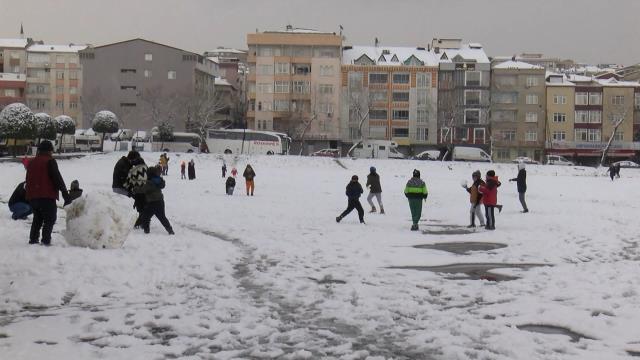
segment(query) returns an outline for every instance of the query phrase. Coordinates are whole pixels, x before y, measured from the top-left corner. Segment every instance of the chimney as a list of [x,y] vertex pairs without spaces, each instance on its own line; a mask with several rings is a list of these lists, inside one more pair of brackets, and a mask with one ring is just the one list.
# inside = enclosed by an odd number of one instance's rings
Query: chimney
[[291,31],[293,29],[292,25],[288,24],[290,25],[286,25],[286,29],[287,31]]
[[511,59],[512,61],[516,61],[516,55],[513,55]]

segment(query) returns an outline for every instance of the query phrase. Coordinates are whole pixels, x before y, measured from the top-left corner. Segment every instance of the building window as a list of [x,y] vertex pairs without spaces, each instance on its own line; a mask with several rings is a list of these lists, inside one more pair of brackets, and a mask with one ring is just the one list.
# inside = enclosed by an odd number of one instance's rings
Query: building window
[[485,129],[483,128],[475,128],[474,131],[474,142],[477,143],[485,143]]
[[126,68],[128,69],[121,69],[121,73],[131,73],[135,74],[136,73],[136,69],[130,69]]
[[120,103],[120,107],[136,107],[136,103]]
[[620,95],[616,95],[611,98],[611,101],[612,105],[624,105],[624,96]]
[[64,92],[64,86],[56,86],[56,93],[59,94],[63,94]]
[[416,74],[416,87],[419,88],[426,88],[431,87],[431,73],[420,72]]
[[396,84],[409,84],[410,82],[410,74],[406,73],[394,73],[393,76],[393,83]]
[[552,140],[555,141],[565,141],[566,139],[566,132],[564,131],[554,131],[552,134]]
[[274,111],[289,111],[289,101],[287,100],[274,100],[274,108],[273,106]]
[[257,74],[260,75],[273,75],[274,73],[274,66],[270,64],[268,65],[263,65],[265,64],[261,65],[258,65],[257,70]]
[[145,61],[148,61],[149,62],[153,60],[153,54],[149,53],[145,53],[144,57]]
[[419,123],[427,123],[428,121],[428,111],[424,109],[417,109],[417,114],[416,121]]
[[370,90],[369,97],[370,97],[370,101],[375,102],[387,102],[388,99],[387,90],[379,90],[375,89],[377,90]]
[[468,138],[469,133],[469,129],[465,128],[461,128],[457,127],[458,128],[454,128],[454,140],[459,141],[466,142]]
[[72,109],[77,109],[78,107],[78,103],[76,102],[70,102],[69,104],[69,108]]
[[467,124],[480,124],[480,110],[478,109],[467,109],[465,110],[464,123]]
[[289,82],[287,81],[276,81],[275,84],[275,93],[289,93]]
[[501,122],[515,122],[517,113],[515,110],[496,110],[491,112],[492,121]]
[[501,160],[509,160],[510,158],[510,150],[508,149],[498,149],[497,152],[497,158]]
[[394,91],[392,94],[392,98],[394,102],[408,102],[409,100],[409,92],[407,91]]
[[617,130],[614,135],[613,137],[613,141],[623,141],[624,136],[624,132],[620,130]]
[[527,112],[526,115],[525,121],[528,122],[537,122],[538,120],[538,113],[534,112]]
[[562,95],[554,95],[553,99],[553,103],[556,104],[566,104],[566,96]]
[[465,85],[468,86],[480,86],[481,84],[481,72],[479,71],[469,71],[465,72]]
[[387,84],[388,82],[388,74],[386,73],[370,73],[369,76],[369,83],[372,84]]
[[320,84],[319,87],[319,93],[322,94],[333,94],[333,85],[331,84]]
[[388,111],[385,109],[371,109],[369,112],[369,119],[374,120],[387,120],[388,118]]
[[392,133],[394,138],[395,137],[401,137],[405,138],[409,137],[409,129],[407,128],[393,128]]
[[198,55],[194,54],[183,54],[182,56],[182,60],[185,61],[198,61]]
[[322,114],[326,114],[330,116],[334,113],[333,104],[331,103],[320,103],[319,106],[321,115]]
[[589,93],[589,104],[592,105],[602,105],[602,94],[597,92],[591,92],[593,93]]
[[409,111],[407,110],[393,110],[393,120],[408,120],[409,118]]
[[69,79],[73,80],[77,80],[78,78],[78,72],[76,71],[69,71]]
[[64,71],[56,71],[56,78],[59,80],[63,80],[64,78]]
[[17,91],[16,93],[16,89],[5,89],[4,92],[4,96],[7,97],[16,97]]
[[273,93],[273,84],[271,83],[259,83],[256,85],[257,93],[263,93],[261,94],[268,93]]
[[77,64],[78,62],[78,56],[74,55],[70,55],[68,58],[68,63],[71,64]]
[[578,142],[600,142],[601,140],[601,130],[599,129],[575,129],[575,140]]
[[273,48],[268,46],[260,46],[259,48],[259,52],[258,56],[262,56],[269,57],[273,56]]
[[532,142],[538,141],[537,140],[537,131],[530,131],[532,130],[525,132],[525,141]]
[[121,90],[135,90],[138,88],[135,86],[120,86]]
[[512,142],[516,140],[516,131],[514,130],[503,130],[501,131],[502,139],[503,141]]
[[517,100],[518,94],[514,92],[500,92],[492,94],[492,99],[493,103],[498,104],[513,104],[517,103]]
[[640,108],[640,92],[636,92],[635,95],[635,106],[636,108]]
[[557,112],[553,114],[553,122],[559,123],[562,122],[566,122],[566,114],[564,113],[559,113]]
[[478,90],[465,90],[464,95],[464,99],[465,105],[480,105],[480,100],[481,92]]
[[362,88],[363,86],[363,73],[361,72],[350,71],[348,74],[348,78],[349,88],[352,90],[358,90]]
[[494,80],[495,85],[506,87],[512,87],[517,85],[517,76],[513,75],[495,75]]
[[177,74],[176,71],[171,70],[167,72],[167,78],[170,79],[176,79]]
[[538,104],[538,95],[534,94],[527,94],[526,97],[526,104]]
[[293,92],[299,94],[308,94],[309,92],[310,86],[310,82],[308,81],[294,81],[293,84]]
[[426,128],[418,127],[416,130],[416,140],[419,141],[427,141],[428,139],[428,128]]
[[610,114],[610,120],[612,124],[616,124],[616,123],[624,120],[624,116],[621,114]]
[[589,94],[585,92],[577,92],[575,95],[575,105],[588,105],[589,103]]
[[65,62],[65,57],[62,55],[57,55],[56,58],[56,63],[59,64],[64,64]]
[[95,53],[79,53],[79,58],[82,59],[94,59],[95,57]]
[[320,68],[320,76],[333,76],[334,74],[334,66],[332,65],[321,65]]
[[538,86],[539,82],[537,77],[533,76],[528,76],[526,79],[526,85],[527,87],[531,87]]
[[420,107],[425,107],[429,106],[429,103],[428,90],[424,89],[417,89],[417,106]]
[[589,111],[589,123],[602,123],[602,112],[600,111]]
[[275,73],[278,74],[290,74],[290,64],[288,63],[283,63],[277,62],[275,68]]
[[56,108],[59,109],[64,109],[64,101],[56,101]]
[[151,78],[152,76],[152,71],[150,70],[144,70],[144,77],[147,78]]

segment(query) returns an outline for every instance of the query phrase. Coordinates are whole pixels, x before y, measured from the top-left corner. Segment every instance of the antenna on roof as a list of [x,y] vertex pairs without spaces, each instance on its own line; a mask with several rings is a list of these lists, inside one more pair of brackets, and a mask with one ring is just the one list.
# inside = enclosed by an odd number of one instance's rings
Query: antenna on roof
[[23,25],[21,22],[20,29],[20,35],[21,39],[24,39],[24,34]]
[[376,36],[374,42],[375,43],[375,47],[378,47],[379,43],[379,40]]
[[516,61],[516,55],[513,55],[511,59],[512,61]]

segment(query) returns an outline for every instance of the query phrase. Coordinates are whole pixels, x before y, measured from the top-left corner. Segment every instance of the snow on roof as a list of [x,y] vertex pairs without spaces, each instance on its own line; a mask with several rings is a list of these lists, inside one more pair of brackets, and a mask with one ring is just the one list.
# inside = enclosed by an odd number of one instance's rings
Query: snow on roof
[[264,31],[264,33],[297,33],[316,34],[333,34],[335,33],[321,31],[313,29],[287,27],[285,30],[274,30]]
[[247,51],[243,50],[236,49],[232,48],[220,48],[210,51],[206,52],[210,54],[223,53],[228,53],[243,54],[247,54]]
[[215,79],[215,85],[222,86],[231,86],[231,85],[226,79],[217,77]]
[[594,79],[590,76],[586,76],[573,74],[569,74],[571,75],[568,75],[569,80],[573,82],[589,82],[593,80]]
[[549,71],[546,71],[546,73],[545,77],[547,81],[546,80],[546,85],[549,86],[575,86],[575,84],[569,81],[569,80],[565,74],[557,73]]
[[617,80],[614,78],[610,78],[608,79],[596,79],[597,82],[604,86],[619,87],[640,87],[640,83],[636,81],[623,81]]
[[495,69],[515,69],[522,70],[529,69],[533,70],[536,69],[540,70],[544,69],[544,67],[527,63],[526,62],[509,60],[498,64],[493,67]]
[[[399,66],[404,65],[404,62],[412,57],[412,56],[423,62],[424,66],[437,66],[439,62],[435,53],[424,49],[419,49],[415,47],[402,47],[372,46],[355,46],[343,50],[343,65],[352,64],[361,57],[365,55],[374,61],[376,65]],[[397,60],[395,62],[394,55]]]
[[[466,60],[474,60],[478,63],[490,63],[490,61],[480,44],[464,44],[459,48],[440,48],[439,53],[435,55],[440,59],[440,62],[452,62],[452,59],[459,55],[461,57]],[[446,58],[442,58],[442,54],[446,54]],[[480,47],[476,47],[475,45],[480,45]]]
[[67,45],[59,45],[39,44],[35,44],[30,46],[27,50],[29,52],[49,52],[72,53],[76,53],[87,48],[87,45],[75,45],[71,44]]
[[219,57],[215,56],[209,56],[211,57],[207,57],[207,59],[217,64],[221,63],[220,62],[220,61]]
[[25,74],[11,73],[0,73],[0,81],[26,81],[26,76]]
[[0,47],[9,48],[25,48],[29,42],[25,39],[14,39],[0,38]]

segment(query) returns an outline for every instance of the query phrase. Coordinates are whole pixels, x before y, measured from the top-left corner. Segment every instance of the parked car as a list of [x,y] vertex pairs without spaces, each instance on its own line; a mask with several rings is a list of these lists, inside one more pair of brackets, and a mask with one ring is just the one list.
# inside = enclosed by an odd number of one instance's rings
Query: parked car
[[516,163],[535,164],[540,164],[539,162],[528,157],[516,157],[512,162]]
[[546,155],[545,162],[548,165],[559,165],[574,166],[575,164],[571,161],[562,156],[556,155]]
[[640,168],[640,164],[638,164],[632,161],[626,160],[624,161],[619,161],[614,163],[613,165],[618,166],[621,168]]
[[430,161],[437,160],[440,156],[440,151],[438,150],[426,150],[412,157],[412,159],[417,160],[432,160]]
[[330,157],[340,157],[340,150],[338,149],[322,149],[311,154],[311,156]]

